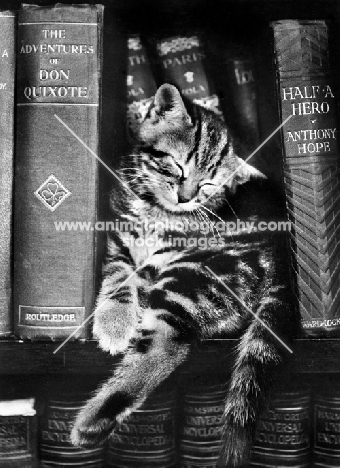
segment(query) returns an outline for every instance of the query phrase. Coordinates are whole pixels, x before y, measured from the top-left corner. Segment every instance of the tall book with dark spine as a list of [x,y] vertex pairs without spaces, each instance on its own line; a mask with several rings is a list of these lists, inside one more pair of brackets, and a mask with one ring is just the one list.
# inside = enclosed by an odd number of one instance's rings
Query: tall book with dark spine
[[261,416],[258,423],[253,445],[251,462],[250,466],[253,468],[275,468],[280,467],[309,468],[311,460],[310,427],[310,397],[309,390],[305,389],[297,389],[295,390],[278,392],[271,401],[267,409]]
[[282,122],[286,122],[282,131],[285,187],[289,219],[291,223],[291,233],[290,237],[293,269],[295,270],[295,289],[301,313],[303,331],[309,336],[335,335],[340,333],[340,190],[339,151],[337,137],[336,98],[330,72],[328,45],[328,28],[324,21],[305,21],[285,20],[272,23],[274,35],[275,56]]
[[[73,5],[56,4],[55,6],[41,7],[25,5],[19,13],[17,63],[17,121],[15,191],[15,227],[14,244],[15,266],[14,289],[15,332],[20,338],[41,339],[63,339],[73,334],[91,312],[94,302],[95,282],[96,233],[98,168],[101,66],[102,58],[101,47],[103,8],[99,5]],[[86,338],[87,327],[82,327],[73,337]]]
[[195,385],[195,387],[187,390],[183,396],[182,415],[181,429],[179,431],[179,468],[215,468],[218,460],[221,446],[222,428],[222,419],[225,406],[224,402],[225,398],[225,388],[221,385],[216,384],[214,385]]
[[[235,54],[234,58],[231,54],[225,58],[224,64],[226,72],[223,77],[224,84],[223,88],[224,92],[224,99],[221,100],[225,120],[229,127],[241,141],[242,145],[244,145],[245,157],[250,156],[258,147],[260,143],[258,107],[255,64],[254,61],[248,58],[244,58]],[[260,156],[260,152],[258,152],[251,157],[250,164],[259,169],[261,164],[258,160]]]
[[141,41],[141,38],[137,35],[128,37],[127,78],[127,119],[128,127],[132,136],[136,135],[139,125],[143,120],[152,102],[157,89],[156,83],[153,75],[145,48]]
[[323,468],[340,467],[340,396],[339,385],[335,386],[333,382],[324,382],[323,388],[316,391],[314,399],[314,432],[313,443],[314,467]]
[[1,65],[0,78],[0,91],[1,101],[0,124],[0,236],[0,337],[6,337],[12,333],[12,269],[11,265],[12,259],[12,198],[13,176],[14,138],[14,91],[15,69],[15,37],[16,15],[10,11],[2,11],[0,15],[0,61]]
[[109,468],[173,468],[177,467],[175,449],[175,391],[171,389],[168,391],[157,391],[152,394],[141,408],[132,413],[123,423],[118,424],[111,436],[108,447],[108,454],[107,463]]
[[1,468],[38,468],[37,441],[37,419],[35,407],[35,401],[32,397],[28,399],[4,400],[0,402],[0,464]]
[[214,111],[218,115],[222,116],[219,99],[215,91],[214,86],[207,74],[205,55],[201,39],[197,35],[191,36],[180,36],[165,38],[158,41],[156,45],[160,63],[162,82],[167,82],[177,86],[183,96],[207,109]]
[[73,423],[77,413],[84,405],[89,397],[89,393],[82,391],[80,386],[71,382],[68,389],[63,383],[58,391],[54,390],[45,403],[45,407],[41,418],[39,427],[40,465],[41,468],[62,468],[66,467],[91,468],[104,468],[104,463],[105,451],[104,447],[97,447],[86,449],[75,448],[70,441],[70,434]]

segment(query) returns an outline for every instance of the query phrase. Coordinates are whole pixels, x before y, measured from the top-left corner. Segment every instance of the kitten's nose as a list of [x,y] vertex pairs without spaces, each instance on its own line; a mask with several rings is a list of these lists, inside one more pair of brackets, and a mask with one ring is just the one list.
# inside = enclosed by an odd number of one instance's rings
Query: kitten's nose
[[191,197],[187,197],[183,195],[178,194],[178,203],[186,203],[190,201],[191,199]]
[[178,203],[186,203],[190,201],[194,197],[195,193],[195,192],[192,186],[186,181],[184,181],[178,188],[178,193],[177,191],[178,199]]

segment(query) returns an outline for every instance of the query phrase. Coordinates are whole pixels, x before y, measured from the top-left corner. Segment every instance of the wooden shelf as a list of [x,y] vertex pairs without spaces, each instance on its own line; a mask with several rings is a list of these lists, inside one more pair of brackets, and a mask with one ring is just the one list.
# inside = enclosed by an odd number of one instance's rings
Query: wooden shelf
[[[5,340],[0,342],[0,374],[38,374],[42,375],[53,374],[107,374],[113,369],[117,359],[99,349],[97,343],[93,341],[79,342],[69,342],[64,347],[54,354],[60,343],[52,342],[25,342],[13,340]],[[294,352],[290,359],[290,365],[293,372],[300,373],[340,373],[340,364],[338,358],[340,351],[340,339],[300,339],[293,342],[292,348]],[[203,343],[184,369],[185,372],[200,371],[224,372],[229,369],[233,361],[233,348],[237,344],[237,340],[210,340]]]

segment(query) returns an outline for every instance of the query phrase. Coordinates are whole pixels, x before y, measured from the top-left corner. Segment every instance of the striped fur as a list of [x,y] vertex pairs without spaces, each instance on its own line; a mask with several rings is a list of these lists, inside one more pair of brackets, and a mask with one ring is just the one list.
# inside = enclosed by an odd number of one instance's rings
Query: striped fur
[[[211,222],[221,220],[235,220],[235,211],[243,220],[268,218],[269,198],[262,175],[250,166],[242,164],[234,152],[233,141],[226,127],[211,113],[196,106],[185,104],[175,87],[164,84],[157,92],[154,103],[140,129],[140,140],[134,152],[122,161],[121,175],[127,185],[139,198],[134,197],[124,184],[112,192],[112,209],[116,218],[130,226],[129,232],[111,232],[108,239],[107,256],[103,273],[104,277],[95,312],[94,331],[102,348],[112,354],[123,353],[122,361],[112,378],[104,384],[78,415],[72,434],[74,445],[89,446],[103,443],[112,431],[115,425],[140,406],[154,389],[186,360],[193,345],[203,339],[221,337],[239,337],[239,343],[225,404],[224,441],[219,466],[241,467],[247,462],[257,416],[265,400],[269,384],[285,353],[282,347],[254,316],[209,273],[206,266],[213,270],[253,313],[282,336],[289,336],[297,325],[293,310],[287,301],[283,278],[286,269],[279,259],[280,246],[275,236],[255,230],[251,232],[241,230],[226,234],[223,245]],[[132,226],[146,219],[166,222],[203,221],[210,223],[210,231],[203,235],[196,232],[183,232],[183,228],[159,229],[151,227],[143,231]],[[199,249],[196,243],[199,237],[216,240],[208,249]],[[162,240],[162,246],[130,244],[139,239]],[[175,248],[171,240],[176,236],[186,242]]]

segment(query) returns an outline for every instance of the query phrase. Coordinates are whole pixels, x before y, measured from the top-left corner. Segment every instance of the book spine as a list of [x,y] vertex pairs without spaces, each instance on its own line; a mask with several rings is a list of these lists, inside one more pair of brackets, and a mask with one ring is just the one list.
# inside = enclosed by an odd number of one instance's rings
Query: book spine
[[281,392],[277,394],[270,403],[268,408],[259,419],[252,450],[251,467],[268,468],[284,467],[305,468],[310,468],[310,396],[308,390],[301,390],[292,392]]
[[309,336],[335,335],[340,333],[340,264],[338,260],[340,253],[340,188],[339,151],[337,139],[336,97],[330,74],[328,46],[328,28],[324,21],[300,21],[286,20],[273,23],[275,56],[282,122],[289,118],[282,129],[282,137],[284,153],[284,175],[288,214],[291,225],[291,235],[292,267],[295,272],[295,289],[301,314],[303,332]]
[[14,91],[15,69],[15,38],[16,16],[14,12],[8,11],[0,12],[0,58],[1,62],[0,83],[0,93],[2,105],[0,115],[0,139],[1,143],[0,148],[0,337],[6,337],[12,333],[12,264],[11,266],[12,258],[11,254],[12,250],[12,198],[13,176],[14,138]]
[[37,419],[34,398],[27,399],[0,401],[0,464],[1,468],[38,468],[37,447]]
[[201,41],[198,36],[176,36],[158,41],[156,45],[162,71],[162,76],[163,82],[167,82],[178,87],[182,94],[184,96],[195,103],[215,112],[217,115],[222,116],[219,99],[214,89],[213,83],[209,80],[206,72],[205,55]]
[[[17,119],[15,189],[15,225],[14,246],[15,264],[14,287],[15,332],[20,338],[41,339],[64,339],[77,329],[92,310],[94,299],[96,240],[95,224],[97,215],[98,156],[99,152],[99,121],[101,66],[102,7],[85,5],[73,6],[58,4],[52,7],[39,7],[26,5],[19,13],[17,63]],[[76,337],[87,338],[88,327],[82,327]],[[76,223],[68,229],[64,223]]]
[[183,402],[183,418],[179,444],[179,466],[182,468],[212,468],[216,467],[221,447],[222,425],[222,419],[225,406],[224,402],[225,398],[225,390],[219,385],[202,387],[198,390],[189,391],[184,395]]
[[150,468],[154,467],[171,468],[176,468],[175,451],[175,391],[161,393],[155,392],[140,409],[133,412],[123,423],[118,424],[111,436],[109,441],[107,462],[109,468]]
[[[235,134],[240,140],[246,151],[246,156],[249,156],[252,152],[256,150],[260,143],[259,132],[258,104],[257,97],[255,63],[251,59],[235,58],[236,59],[228,58],[225,64],[226,70],[224,90],[225,97],[221,102],[223,109],[226,122],[229,128],[233,130]],[[259,168],[259,162],[260,152],[258,152],[251,158],[250,162],[254,167]]]
[[99,447],[88,449],[80,449],[73,446],[70,441],[70,432],[77,413],[84,405],[89,395],[81,395],[77,396],[73,393],[68,394],[63,392],[59,397],[52,396],[46,403],[46,406],[42,416],[39,429],[40,447],[40,464],[41,468],[69,467],[90,468],[103,468],[105,452],[103,447]]
[[143,120],[152,102],[157,89],[156,85],[144,45],[143,45],[139,36],[135,35],[128,38],[127,76],[127,121],[129,130],[132,137],[138,132],[138,127]]
[[314,399],[314,439],[313,443],[314,463],[314,467],[327,468],[336,467],[340,466],[340,426],[339,422],[340,418],[340,392],[336,389],[331,395],[327,390],[316,392]]

